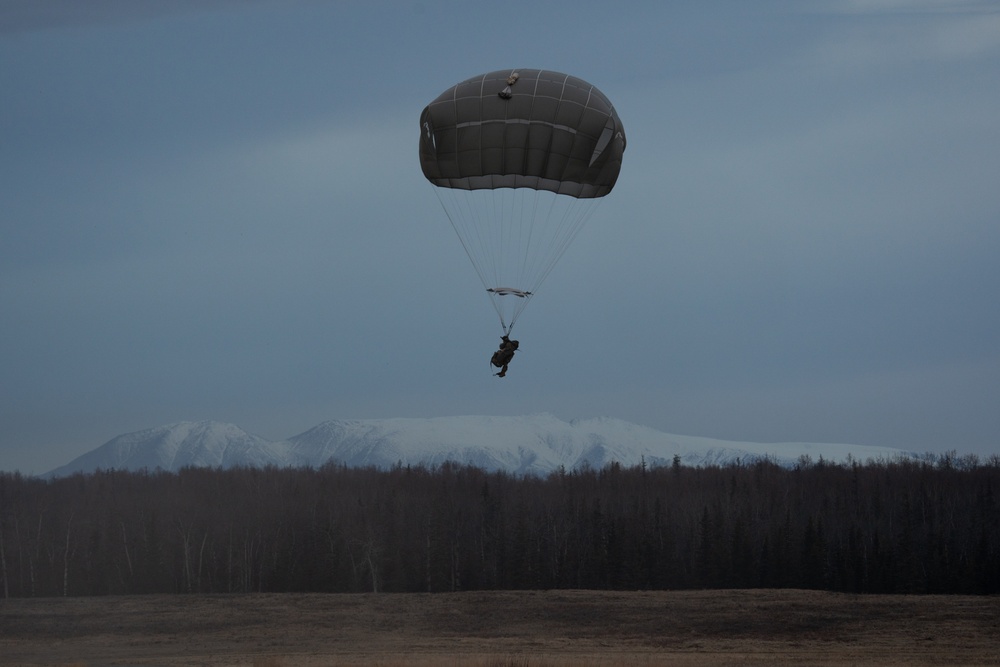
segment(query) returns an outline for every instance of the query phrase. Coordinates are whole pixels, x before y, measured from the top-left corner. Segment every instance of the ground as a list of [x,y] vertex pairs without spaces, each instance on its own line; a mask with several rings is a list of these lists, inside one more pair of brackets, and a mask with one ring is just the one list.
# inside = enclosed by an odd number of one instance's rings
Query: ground
[[247,665],[277,667],[332,665],[526,667],[689,665],[1000,665],[1000,597],[942,596],[864,596],[800,590],[740,590],[663,592],[551,591],[331,595],[323,594],[178,595],[0,600],[0,665]]

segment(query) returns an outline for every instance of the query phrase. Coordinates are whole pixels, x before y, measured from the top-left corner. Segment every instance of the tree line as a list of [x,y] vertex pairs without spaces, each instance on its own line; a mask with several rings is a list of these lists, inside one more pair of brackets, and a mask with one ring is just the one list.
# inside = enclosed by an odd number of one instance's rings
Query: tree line
[[985,462],[951,454],[918,460],[831,463],[804,459],[791,470],[767,461],[709,467],[618,465],[524,477],[454,464],[433,467],[349,468],[330,463],[320,468],[183,469],[178,473],[105,471],[47,480],[0,472],[0,583],[3,597],[160,593],[442,591],[482,589],[661,589],[791,587],[867,593],[937,593],[994,594],[1000,590],[1000,457]]

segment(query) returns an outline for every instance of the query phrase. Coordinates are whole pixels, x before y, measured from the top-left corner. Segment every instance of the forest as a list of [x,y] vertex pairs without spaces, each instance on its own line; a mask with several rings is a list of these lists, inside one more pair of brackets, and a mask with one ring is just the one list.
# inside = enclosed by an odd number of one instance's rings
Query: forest
[[47,480],[0,472],[0,581],[3,597],[77,596],[158,593],[305,592],[403,592],[522,589],[623,589],[800,588],[863,593],[992,594],[1000,593],[1000,456],[985,462],[951,453],[919,459],[834,463],[804,459],[790,469],[765,461],[710,467],[620,465],[552,473],[544,477],[519,476],[453,464],[431,467],[349,468],[330,463],[320,468],[183,469],[178,473],[106,471]]

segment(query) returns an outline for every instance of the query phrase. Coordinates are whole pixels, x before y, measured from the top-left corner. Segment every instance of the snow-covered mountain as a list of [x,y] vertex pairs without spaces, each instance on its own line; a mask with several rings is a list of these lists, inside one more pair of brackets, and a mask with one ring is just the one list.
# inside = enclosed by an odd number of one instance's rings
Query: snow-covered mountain
[[274,450],[274,443],[248,433],[235,425],[210,421],[180,423],[144,430],[118,436],[101,446],[46,474],[45,477],[62,476],[78,472],[89,472],[99,469],[152,470],[159,469],[175,471],[185,466],[221,467],[248,466],[262,466],[280,459],[280,452]]
[[672,435],[617,419],[603,418],[566,422],[547,414],[517,417],[475,416],[328,421],[284,441],[272,442],[248,433],[235,425],[210,421],[187,422],[121,435],[44,476],[55,477],[100,469],[155,470],[175,471],[185,466],[227,467],[246,466],[318,466],[331,461],[352,466],[435,465],[450,461],[520,474],[545,474],[561,467],[570,470],[584,466],[598,469],[614,461],[630,467],[643,461],[652,466],[671,464],[676,455],[684,465],[696,466],[755,460],[766,456],[783,466],[796,463],[803,455],[838,463],[850,456],[859,461],[914,456],[902,450],[883,447],[810,443],[780,443],[770,444],[726,441],[692,436]]

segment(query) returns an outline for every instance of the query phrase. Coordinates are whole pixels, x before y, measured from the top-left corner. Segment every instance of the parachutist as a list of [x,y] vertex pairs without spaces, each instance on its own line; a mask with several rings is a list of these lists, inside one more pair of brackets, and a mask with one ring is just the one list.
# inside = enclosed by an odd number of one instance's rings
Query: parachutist
[[515,340],[510,340],[506,334],[501,337],[501,343],[498,350],[492,354],[491,365],[502,369],[494,375],[498,377],[505,377],[510,362],[519,346],[519,341]]

